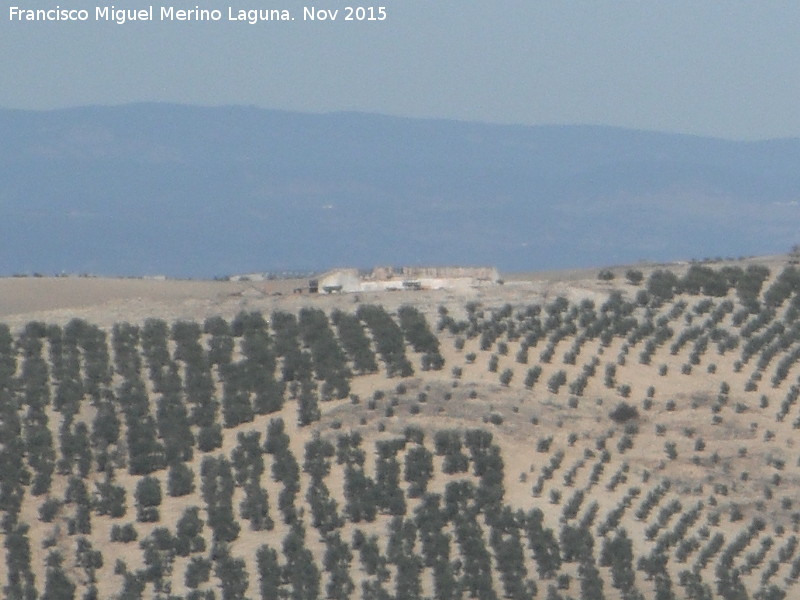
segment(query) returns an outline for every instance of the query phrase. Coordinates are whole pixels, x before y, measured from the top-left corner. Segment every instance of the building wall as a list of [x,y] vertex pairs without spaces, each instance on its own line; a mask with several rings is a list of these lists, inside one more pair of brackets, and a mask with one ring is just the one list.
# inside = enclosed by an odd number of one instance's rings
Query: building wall
[[343,292],[359,292],[413,289],[416,284],[422,289],[459,289],[496,284],[499,280],[499,274],[494,267],[406,267],[396,269],[391,267],[380,267],[363,276],[357,269],[340,269],[328,272],[319,278],[319,291],[324,293],[325,288]]
[[484,280],[496,282],[500,279],[497,269],[492,267],[403,267],[399,268],[389,267],[378,267],[373,270],[371,278],[375,280],[385,280],[394,278],[437,279],[471,278],[477,280]]

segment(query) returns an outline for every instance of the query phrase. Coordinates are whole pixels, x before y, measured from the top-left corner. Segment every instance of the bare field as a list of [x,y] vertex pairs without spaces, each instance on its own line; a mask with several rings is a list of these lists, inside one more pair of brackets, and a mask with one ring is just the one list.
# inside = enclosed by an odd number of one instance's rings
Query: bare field
[[[202,281],[194,280],[85,277],[24,277],[0,278],[0,319],[13,327],[35,320],[63,324],[76,317],[104,326],[122,321],[140,323],[149,318],[202,320],[215,315],[231,318],[241,310],[251,311],[296,310],[305,306],[316,306],[329,310],[350,307],[360,302],[372,302],[395,308],[407,302],[428,310],[444,305],[460,311],[466,302],[526,302],[532,298],[546,299],[561,294],[582,296],[593,290],[602,296],[610,286],[596,282],[596,270],[582,270],[517,274],[508,276],[508,285],[473,289],[467,292],[446,290],[428,291],[365,292],[358,294],[307,294],[308,279],[288,279],[265,281]],[[293,293],[300,288],[304,293]]]

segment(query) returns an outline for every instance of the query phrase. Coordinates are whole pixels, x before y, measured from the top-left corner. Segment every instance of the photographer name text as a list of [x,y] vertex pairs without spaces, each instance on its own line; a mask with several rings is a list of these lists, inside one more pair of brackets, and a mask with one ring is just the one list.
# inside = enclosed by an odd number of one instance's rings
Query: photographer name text
[[[159,21],[172,22],[236,22],[252,24],[279,21],[295,21],[295,14],[287,9],[246,9],[230,7],[208,9],[197,6],[191,9],[179,8],[172,6],[150,6],[146,8],[131,9],[112,6],[97,6],[92,9],[76,9],[57,6],[47,9],[30,9],[11,5],[7,12],[9,21],[20,23],[49,22],[78,22],[95,21],[106,22],[122,25],[130,23]],[[299,17],[302,21],[325,22],[345,21],[350,22],[378,22],[387,20],[387,11],[385,6],[343,6],[336,8],[319,8],[315,6],[306,6]]]

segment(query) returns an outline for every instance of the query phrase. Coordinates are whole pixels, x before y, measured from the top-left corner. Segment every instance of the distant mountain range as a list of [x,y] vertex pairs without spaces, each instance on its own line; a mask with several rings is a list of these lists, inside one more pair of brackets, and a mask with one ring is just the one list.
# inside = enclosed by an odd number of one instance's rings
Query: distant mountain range
[[163,274],[182,277],[207,277],[242,272],[325,269],[336,266],[411,265],[493,265],[504,271],[514,271],[782,252],[800,240],[800,139],[744,142],[593,126],[512,126],[401,118],[355,113],[307,114],[242,107],[200,107],[162,104],[135,104],[111,107],[89,107],[43,112],[0,109],[0,274],[78,272],[114,275]]

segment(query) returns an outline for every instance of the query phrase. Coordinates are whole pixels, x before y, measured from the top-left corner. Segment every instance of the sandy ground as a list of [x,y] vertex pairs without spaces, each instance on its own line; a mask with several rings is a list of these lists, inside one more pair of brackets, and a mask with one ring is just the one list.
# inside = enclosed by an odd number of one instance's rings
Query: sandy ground
[[487,304],[531,302],[561,295],[576,296],[576,288],[597,293],[599,297],[606,296],[609,285],[595,281],[596,271],[581,270],[508,275],[506,285],[460,290],[377,292],[365,292],[357,294],[308,294],[306,279],[289,279],[255,282],[139,279],[79,277],[24,277],[0,278],[0,320],[15,328],[33,320],[63,324],[74,318],[81,318],[104,327],[123,321],[137,323],[150,318],[202,320],[210,316],[219,315],[230,318],[240,311],[260,311],[285,310],[293,312],[304,306],[317,306],[330,310],[337,308],[348,310],[356,303],[378,303],[393,309],[405,303],[412,303],[429,313],[442,304],[462,313],[465,302],[475,301]]

